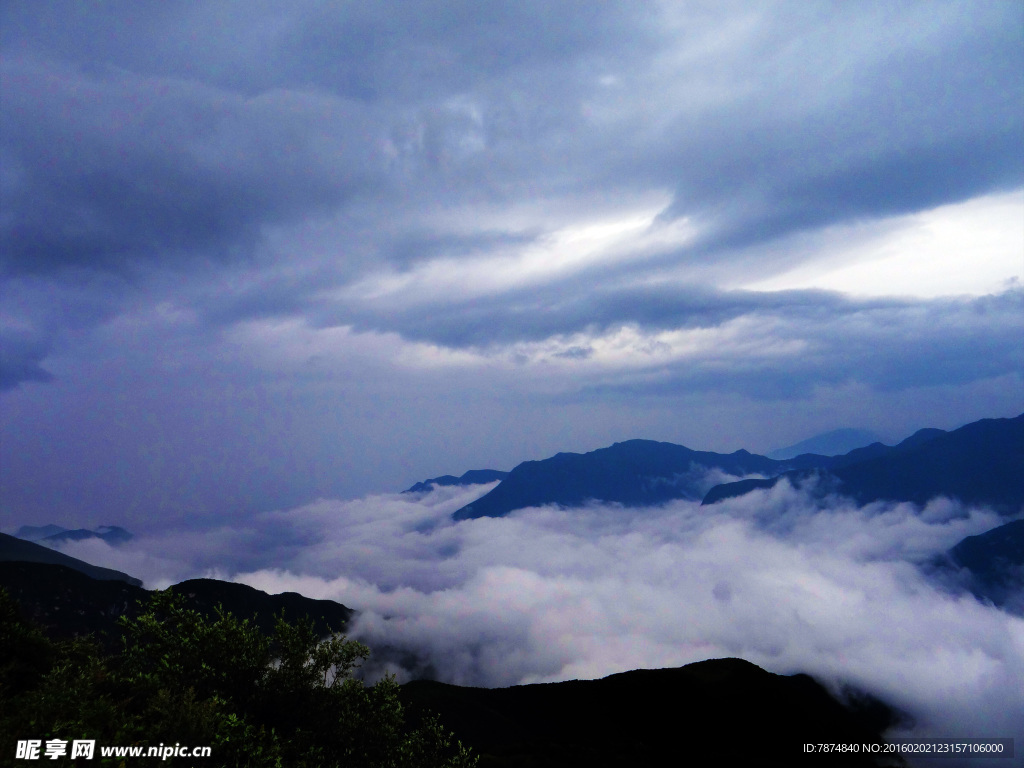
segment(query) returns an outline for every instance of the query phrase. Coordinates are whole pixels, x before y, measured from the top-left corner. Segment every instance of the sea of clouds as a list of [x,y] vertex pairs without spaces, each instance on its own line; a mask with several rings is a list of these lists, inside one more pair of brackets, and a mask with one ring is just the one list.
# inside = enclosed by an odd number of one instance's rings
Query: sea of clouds
[[139,576],[151,588],[202,575],[235,580],[272,593],[287,591],[336,600],[361,612],[349,633],[378,651],[366,674],[394,673],[402,680],[424,675],[460,685],[495,686],[596,677],[630,669],[670,667],[716,657],[741,657],[776,673],[807,672],[838,691],[847,684],[876,695],[913,717],[915,735],[1021,737],[1024,702],[1024,619],[937,584],[920,566],[962,539],[1006,522],[993,513],[938,498],[922,509],[911,504],[878,503],[860,507],[848,500],[782,484],[708,507],[684,500],[646,509],[594,504],[579,509],[531,508],[504,517],[452,522],[451,514],[494,486],[447,487],[420,494],[386,494],[345,501],[324,500],[201,531],[170,530],[142,535],[116,549],[96,539],[65,544],[67,554]]

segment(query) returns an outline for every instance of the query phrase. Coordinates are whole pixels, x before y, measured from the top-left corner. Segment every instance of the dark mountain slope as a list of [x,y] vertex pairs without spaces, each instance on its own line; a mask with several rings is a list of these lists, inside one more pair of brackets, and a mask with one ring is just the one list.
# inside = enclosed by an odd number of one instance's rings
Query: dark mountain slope
[[433,485],[446,486],[455,486],[481,484],[485,484],[499,480],[503,480],[509,473],[503,471],[488,469],[470,470],[459,477],[447,475],[419,482],[402,492],[411,493],[429,491]]
[[950,556],[959,566],[968,568],[978,574],[990,573],[1001,565],[1018,566],[1024,565],[1024,520],[1018,520],[998,527],[982,534],[965,538],[950,550]]
[[305,616],[313,617],[318,633],[325,634],[330,630],[342,632],[355,611],[333,601],[308,598],[294,592],[288,592],[272,595],[243,584],[210,579],[190,579],[171,587],[172,591],[183,595],[189,605],[204,614],[212,614],[219,603],[236,616],[252,619],[263,632],[272,631],[275,621],[275,616],[283,611],[286,618],[290,620]]
[[978,598],[992,603],[1018,615],[1024,615],[1024,520],[1018,520],[997,527],[982,534],[965,538],[947,552],[945,557],[938,559],[929,565],[942,580],[968,590]]
[[935,438],[949,433],[943,430],[932,428],[925,428],[918,431],[894,446],[890,446],[880,443],[874,443],[870,445],[854,449],[844,454],[832,457],[818,465],[822,467],[837,468],[876,458],[882,458],[914,450]]
[[10,562],[0,562],[0,586],[5,587],[20,607],[25,617],[40,625],[53,639],[63,639],[92,633],[108,647],[118,637],[117,618],[122,615],[137,616],[137,601],[145,599],[149,594],[135,578],[134,583],[118,580],[93,578],[82,572],[62,565],[33,562]]
[[[827,465],[828,472],[837,482],[833,487],[862,504],[877,500],[908,501],[923,504],[937,496],[956,498],[965,503],[988,505],[1006,514],[1012,514],[1024,507],[1024,415],[1008,419],[987,419],[972,423],[951,432],[923,430],[892,449],[870,456],[871,446],[847,455]],[[732,483],[712,488],[703,500],[704,505],[743,494],[753,489],[749,484]],[[797,484],[808,478],[808,471],[789,471],[760,487],[770,486],[784,477]]]
[[862,696],[856,705],[842,705],[808,675],[778,676],[740,659],[715,659],[672,669],[631,671],[597,680],[519,686],[500,689],[467,688],[420,680],[403,685],[403,698],[414,707],[437,711],[445,724],[482,756],[479,768],[499,766],[544,766],[548,767],[650,765],[867,766],[899,763],[877,763],[865,755],[822,756],[802,754],[804,742],[878,742],[882,732],[897,720],[893,711],[880,702]]
[[[740,497],[755,490],[773,488],[779,478],[775,477],[767,479],[747,479],[735,482],[722,484],[715,486],[709,490],[702,500],[701,505],[709,505],[728,498]],[[800,477],[805,476],[801,472]]]
[[28,562],[60,565],[80,572],[94,579],[122,581],[138,587],[142,585],[141,581],[122,572],[93,565],[38,544],[0,533],[0,562]]
[[818,466],[828,458],[808,454],[786,462],[779,462],[742,450],[729,454],[695,451],[675,444],[645,440],[630,440],[584,454],[562,453],[541,461],[529,461],[516,466],[498,486],[478,500],[457,511],[453,517],[458,520],[485,517],[500,517],[516,509],[546,504],[577,506],[589,500],[619,503],[628,506],[656,504],[679,498],[696,499],[704,496],[702,483],[707,469],[717,469],[732,475],[760,474],[773,475],[790,468]]
[[[138,601],[145,601],[151,593],[140,586],[122,581],[94,579],[79,571],[61,565],[33,562],[0,562],[0,585],[8,590],[27,617],[44,627],[52,637],[63,638],[93,633],[104,643],[113,643],[119,635],[117,620],[120,615],[136,616],[139,611]],[[264,632],[273,627],[273,617],[283,609],[288,620],[309,616],[314,619],[317,630],[322,636],[329,629],[342,632],[354,611],[334,601],[309,599],[295,593],[272,595],[245,585],[208,579],[196,579],[183,582],[170,588],[182,594],[188,606],[212,617],[218,604],[240,618],[253,620]]]
[[1017,510],[1024,504],[1024,414],[1013,419],[989,419],[978,421],[886,457],[871,459],[832,470],[843,484],[843,488],[861,503],[878,499],[906,500],[922,504],[939,495],[949,496],[970,504],[988,504],[1005,511]]

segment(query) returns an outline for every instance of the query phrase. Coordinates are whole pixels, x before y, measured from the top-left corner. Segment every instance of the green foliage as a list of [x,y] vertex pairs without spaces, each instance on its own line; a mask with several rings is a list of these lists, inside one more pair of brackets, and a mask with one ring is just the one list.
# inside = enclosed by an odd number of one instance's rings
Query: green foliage
[[[252,624],[220,609],[210,618],[186,607],[182,598],[168,591],[155,593],[139,617],[120,620],[125,637],[122,653],[106,658],[90,640],[54,642],[20,619],[12,600],[0,589],[0,733],[5,750],[19,738],[96,739],[97,745],[176,744],[213,747],[211,759],[188,759],[187,764],[249,768],[321,768],[363,766],[370,768],[471,767],[477,760],[431,717],[414,729],[407,726],[397,683],[389,677],[368,688],[351,675],[369,653],[365,645],[336,636],[321,642],[310,619],[289,622],[278,616],[273,634],[267,638]],[[175,759],[132,759],[132,765],[175,765]]]

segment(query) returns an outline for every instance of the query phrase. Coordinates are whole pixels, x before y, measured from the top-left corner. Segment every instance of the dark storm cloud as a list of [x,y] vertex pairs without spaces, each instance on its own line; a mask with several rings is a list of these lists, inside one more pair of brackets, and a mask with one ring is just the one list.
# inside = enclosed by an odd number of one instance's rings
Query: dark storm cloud
[[[713,253],[769,241],[796,232],[853,220],[910,213],[997,190],[1010,190],[1024,182],[1024,147],[1020,140],[1020,125],[997,131],[984,130],[967,138],[958,137],[939,146],[914,146],[904,149],[872,148],[873,155],[842,169],[819,169],[795,165],[764,181],[774,189],[762,195],[754,194],[748,206],[732,210],[730,201],[721,202],[728,213],[710,229],[703,241],[695,246],[696,253]],[[688,207],[678,200],[670,213],[684,214]],[[750,178],[738,182],[737,192],[751,189]],[[713,198],[704,196],[704,206]]]
[[[505,345],[585,334],[592,338],[628,325],[647,333],[685,329],[721,329],[733,321],[743,323],[726,345],[714,344],[700,353],[587,381],[585,372],[579,373],[583,392],[621,397],[643,394],[669,396],[688,391],[728,391],[766,400],[804,398],[817,386],[863,383],[884,392],[947,384],[957,385],[1024,371],[1024,293],[1018,289],[971,299],[889,299],[855,300],[825,291],[756,292],[667,287],[571,292],[562,286],[549,290],[525,290],[506,296],[428,306],[357,322],[356,327],[398,331],[405,337],[450,347],[495,350]],[[554,357],[586,359],[591,355],[562,352]]]
[[[1024,109],[1021,38],[1024,10],[1016,3],[926,6],[735,5],[714,12],[699,6],[666,6],[665,17],[627,5],[468,3],[412,6],[307,4],[265,5],[112,4],[88,13],[79,5],[13,3],[4,7],[4,151],[5,263],[16,272],[66,264],[116,266],[149,256],[197,252],[220,257],[252,251],[264,225],[337,209],[380,168],[369,160],[388,136],[399,157],[412,152],[413,185],[455,202],[475,188],[519,200],[539,189],[667,185],[676,195],[667,217],[692,214],[707,223],[700,248],[717,250],[840,221],[912,211],[1024,182],[1024,152],[1018,140]],[[416,249],[400,236],[397,247],[380,249],[378,259],[428,259],[437,249]],[[481,159],[457,157],[468,134],[480,142]],[[580,117],[609,104],[611,120]],[[471,98],[468,111],[444,101],[454,96]],[[352,101],[381,105],[371,118]]]
[[576,61],[581,55],[613,56],[657,34],[655,18],[637,13],[630,3],[563,2],[556,5],[532,0],[511,4],[499,1],[431,3],[327,3],[302,0],[284,5],[274,2],[163,3],[111,2],[99,9],[59,0],[41,8],[30,2],[5,3],[0,39],[5,47],[31,46],[51,58],[106,63],[141,73],[202,81],[247,95],[274,88],[313,86],[342,96],[366,101],[441,97],[469,89],[482,81]]
[[4,109],[0,131],[6,163],[0,247],[7,272],[45,272],[65,267],[117,269],[148,262],[169,262],[196,255],[217,258],[248,256],[264,225],[314,213],[339,204],[366,182],[373,148],[363,129],[366,119],[344,103],[307,94],[271,93],[248,99],[192,83],[147,78],[108,68],[94,71],[26,58],[4,60],[1,72]]
[[786,233],[852,219],[907,213],[996,189],[1012,188],[1024,181],[1024,148],[1019,140],[1024,120],[1024,7],[1008,2],[981,6],[949,3],[939,6],[862,4],[833,7],[828,15],[808,3],[780,6],[761,16],[762,31],[754,37],[755,49],[732,54],[731,84],[744,86],[743,99],[730,100],[710,111],[685,111],[670,125],[652,155],[677,193],[671,214],[702,214],[714,222],[702,245],[716,249],[772,239]]
[[625,53],[636,43],[653,38],[656,25],[625,3],[617,2],[596,5],[585,2],[549,3],[532,0],[513,4],[497,1],[475,2],[462,0],[453,3],[404,5],[378,4],[306,6],[291,31],[281,37],[275,64],[293,79],[306,78],[320,86],[359,98],[374,100],[399,97],[418,99],[424,95],[441,96],[470,89],[482,82],[568,65],[590,56],[613,56]]

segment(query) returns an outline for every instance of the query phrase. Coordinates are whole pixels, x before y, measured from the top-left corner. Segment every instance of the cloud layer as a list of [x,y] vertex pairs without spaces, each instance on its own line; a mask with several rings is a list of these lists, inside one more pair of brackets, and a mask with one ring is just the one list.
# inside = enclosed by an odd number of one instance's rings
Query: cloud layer
[[337,600],[362,611],[353,633],[380,651],[374,675],[388,668],[405,677],[424,674],[457,684],[490,686],[596,677],[633,668],[675,666],[707,658],[738,656],[780,673],[807,672],[837,687],[847,683],[871,692],[914,716],[918,735],[1020,736],[1014,715],[1024,704],[1024,621],[965,595],[949,593],[929,581],[917,566],[961,539],[998,525],[998,516],[937,499],[922,510],[908,504],[857,507],[842,498],[814,499],[809,493],[784,485],[709,507],[681,501],[646,510],[599,506],[568,510],[526,509],[509,516],[452,523],[450,513],[490,487],[439,488],[429,494],[378,496],[345,502],[322,500],[299,508],[264,514],[244,528],[212,530],[199,535],[170,531],[141,538],[115,550],[96,540],[69,544],[64,551],[146,577],[150,586],[205,572],[232,578],[271,592],[289,590]]

